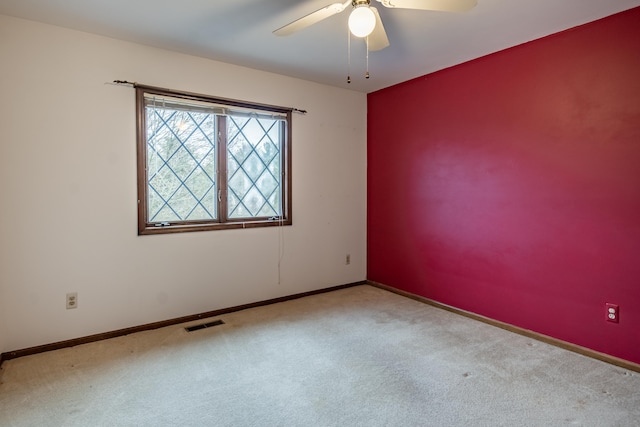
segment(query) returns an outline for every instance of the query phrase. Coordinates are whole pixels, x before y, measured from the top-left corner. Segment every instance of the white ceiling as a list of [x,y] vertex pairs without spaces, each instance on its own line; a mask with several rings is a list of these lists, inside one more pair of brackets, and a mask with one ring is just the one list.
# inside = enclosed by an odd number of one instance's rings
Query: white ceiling
[[352,40],[351,67],[352,84],[347,84],[347,10],[287,37],[276,37],[272,31],[302,16],[339,0],[17,0],[0,0],[0,13],[163,48],[368,93],[416,77],[638,6],[640,0],[480,0],[473,10],[461,14],[394,9],[387,9],[372,0],[380,13],[391,44],[384,50],[369,53],[370,80],[364,79],[365,56],[364,41],[357,39]]

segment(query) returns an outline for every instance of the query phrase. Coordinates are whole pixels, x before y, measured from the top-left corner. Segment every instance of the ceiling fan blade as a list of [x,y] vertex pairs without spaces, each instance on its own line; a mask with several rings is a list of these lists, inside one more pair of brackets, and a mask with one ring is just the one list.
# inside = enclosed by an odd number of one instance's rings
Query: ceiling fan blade
[[442,11],[449,12],[463,12],[471,9],[476,6],[478,0],[378,0],[384,6],[390,8],[414,9],[421,10]]
[[381,50],[388,46],[389,46],[389,41],[381,19],[379,13],[375,7],[369,7],[374,13],[376,19],[376,23],[373,31],[368,37],[368,46],[370,51],[376,51]]
[[286,25],[272,32],[278,36],[287,36],[297,31],[312,25],[338,13],[342,12],[351,2],[350,0],[343,3],[334,3],[313,12]]

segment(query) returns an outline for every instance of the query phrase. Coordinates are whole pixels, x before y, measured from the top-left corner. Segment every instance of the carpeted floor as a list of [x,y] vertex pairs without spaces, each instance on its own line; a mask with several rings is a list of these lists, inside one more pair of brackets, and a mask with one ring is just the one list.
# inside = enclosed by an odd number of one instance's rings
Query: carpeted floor
[[356,287],[220,316],[225,324],[188,333],[183,327],[205,322],[195,322],[6,361],[0,374],[0,426],[457,426],[640,426],[640,375],[369,286]]

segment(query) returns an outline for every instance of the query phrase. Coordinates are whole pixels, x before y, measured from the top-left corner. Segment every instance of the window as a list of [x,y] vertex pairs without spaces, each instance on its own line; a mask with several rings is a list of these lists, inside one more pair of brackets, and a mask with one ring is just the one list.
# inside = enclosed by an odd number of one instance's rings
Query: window
[[136,85],[138,174],[138,234],[155,234],[235,228],[243,228],[291,224],[291,109],[216,98],[158,88]]

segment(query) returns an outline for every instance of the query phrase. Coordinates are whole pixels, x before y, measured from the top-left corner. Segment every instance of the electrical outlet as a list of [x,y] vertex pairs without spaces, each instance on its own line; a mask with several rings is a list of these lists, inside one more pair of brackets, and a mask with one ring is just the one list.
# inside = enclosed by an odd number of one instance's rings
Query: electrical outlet
[[72,292],[74,293],[67,293],[66,296],[66,308],[69,309],[73,309],[77,308],[78,302],[77,292]]
[[345,265],[350,265],[351,259],[350,254],[347,254],[345,258]]
[[619,306],[615,304],[610,303],[606,303],[605,305],[606,311],[606,320],[610,322],[617,323],[619,323]]

